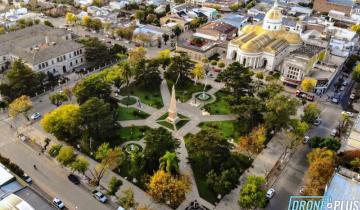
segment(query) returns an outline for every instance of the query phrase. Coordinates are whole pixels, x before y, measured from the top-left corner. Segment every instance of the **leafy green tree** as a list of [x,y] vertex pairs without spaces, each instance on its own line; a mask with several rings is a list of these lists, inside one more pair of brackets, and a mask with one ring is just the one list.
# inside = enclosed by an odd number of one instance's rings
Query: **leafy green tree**
[[233,4],[229,6],[230,10],[234,12],[239,10],[241,7],[242,6],[238,3],[234,3],[236,4]]
[[206,172],[219,167],[224,162],[230,157],[230,150],[231,146],[227,139],[222,136],[217,130],[213,129],[205,129],[194,135],[189,138],[186,143],[189,154],[189,159],[202,169],[199,170]]
[[73,104],[64,105],[59,107],[51,112],[46,114],[40,122],[45,131],[51,133],[56,137],[61,140],[77,140],[78,137],[80,137],[81,133],[79,126],[81,121],[79,109],[80,109],[78,105]]
[[264,101],[268,100],[269,99],[273,98],[283,91],[284,89],[282,85],[275,82],[271,82],[266,85],[261,87],[258,91],[257,94],[260,99]]
[[341,146],[341,142],[337,139],[328,137],[323,138],[323,137],[316,136],[312,138],[311,138],[309,142],[310,142],[310,146],[313,148],[327,148],[331,150],[335,151],[339,150]]
[[134,197],[134,193],[131,187],[130,187],[126,189],[122,190],[123,196],[118,199],[118,203],[123,207],[126,209],[131,209],[137,207],[138,204],[136,202]]
[[112,57],[110,53],[110,51],[103,42],[102,42],[97,38],[92,38],[94,37],[90,38],[81,39],[80,42],[85,45],[85,59],[86,59],[90,66],[96,67],[104,64],[112,59]]
[[165,33],[162,35],[162,37],[165,45],[166,45],[168,40],[169,40],[169,35]]
[[353,70],[352,72],[352,76],[353,80],[359,83],[360,81],[360,64],[357,64]]
[[107,171],[108,170],[112,170],[119,166],[123,163],[125,157],[123,152],[121,148],[120,147],[110,148],[109,144],[107,143],[103,143],[103,144],[99,146],[95,154],[95,158],[100,162],[96,167],[90,170],[89,169],[92,178],[91,179],[91,183],[96,186],[98,186],[101,180]]
[[48,153],[50,156],[55,158],[59,153],[59,152],[63,145],[61,144],[55,144],[51,146],[48,152]]
[[207,175],[207,177],[206,182],[209,186],[216,194],[225,195],[229,193],[233,188],[235,188],[238,181],[239,174],[238,170],[234,168],[230,168],[221,172],[220,176],[213,170],[210,171]]
[[56,158],[58,162],[59,162],[63,165],[66,166],[72,163],[73,162],[76,155],[75,156],[74,149],[70,146],[64,146],[60,149],[59,153]]
[[143,152],[145,161],[146,161],[145,168],[150,172],[157,170],[159,167],[159,160],[162,156],[166,154],[166,151],[172,152],[177,148],[178,148],[180,143],[176,139],[172,137],[171,133],[169,132],[165,129],[160,127],[161,128],[151,130],[146,133],[144,138],[146,146]]
[[301,116],[303,121],[307,122],[309,124],[313,124],[318,117],[320,113],[320,109],[319,111],[317,104],[313,103],[309,103],[308,105],[304,107],[304,114]]
[[108,190],[109,188],[108,194],[111,195],[115,195],[116,193],[119,189],[122,184],[122,181],[113,176],[113,178],[112,176],[108,185]]
[[171,61],[169,66],[167,72],[169,78],[175,81],[178,77],[179,76],[178,84],[179,86],[183,86],[185,83],[186,79],[188,79],[189,78],[191,69],[193,69],[194,65],[187,53],[181,52],[177,55],[171,58]]
[[249,176],[241,189],[238,202],[241,208],[248,209],[264,208],[265,207],[267,202],[266,199],[266,190],[264,187],[266,182],[265,178],[256,176]]
[[145,15],[146,15],[144,11],[140,10],[137,10],[135,13],[135,18],[139,20],[140,22],[144,21]]
[[181,28],[179,26],[175,26],[172,30],[172,31],[176,37],[179,37],[182,32]]
[[159,69],[160,63],[158,59],[151,59],[143,63],[138,63],[137,69],[135,70],[136,72],[135,79],[137,84],[149,88],[156,87],[160,84],[162,80],[160,75],[160,71]]
[[49,95],[49,99],[53,105],[58,106],[59,106],[64,102],[68,100],[68,96],[64,93],[62,92],[58,92],[60,93],[55,93],[51,95]]
[[88,160],[83,156],[77,156],[74,161],[70,164],[70,168],[74,171],[76,171],[82,174],[86,174],[84,173],[88,170],[89,164]]
[[221,81],[225,82],[226,88],[231,91],[234,97],[235,102],[237,105],[240,101],[241,97],[249,95],[252,95],[252,81],[251,77],[253,73],[250,69],[245,67],[238,62],[235,62],[231,64],[218,75],[218,77]]
[[44,22],[45,25],[50,27],[53,28],[54,28],[54,26],[50,21],[46,20]]
[[130,80],[134,74],[134,70],[131,67],[128,62],[123,62],[117,67],[119,67],[118,72],[119,70],[119,74],[123,81],[125,81],[126,85],[127,93],[127,97],[129,101],[130,98],[130,89],[129,91]]
[[109,101],[111,92],[111,87],[109,83],[103,77],[96,74],[94,74],[82,79],[81,81],[76,84],[73,90],[79,104],[81,104],[85,102],[89,99],[93,97],[96,97],[100,99],[104,99],[105,101]]
[[89,136],[95,140],[99,141],[103,141],[110,138],[114,136],[115,132],[115,119],[109,103],[107,103],[103,100],[95,97],[89,99],[84,103],[80,107],[80,111],[79,109],[80,114],[81,122],[82,127],[84,127]]
[[281,130],[283,128],[287,128],[289,125],[291,120],[291,116],[295,115],[299,104],[299,100],[283,95],[278,95],[266,101],[265,105],[266,107],[266,112],[264,116],[265,124],[267,128],[275,129],[277,131]]
[[12,62],[10,70],[6,72],[4,81],[0,86],[0,92],[9,102],[23,95],[34,96],[38,89],[40,84],[36,73],[29,68],[22,60],[16,60]]
[[13,101],[9,104],[9,115],[14,118],[16,118],[19,114],[23,114],[26,119],[29,120],[29,118],[27,115],[27,113],[33,106],[31,99],[27,96],[23,95]]
[[177,156],[175,152],[172,152],[166,151],[165,155],[160,158],[160,164],[159,168],[171,174],[175,174],[179,173],[179,163],[180,161]]

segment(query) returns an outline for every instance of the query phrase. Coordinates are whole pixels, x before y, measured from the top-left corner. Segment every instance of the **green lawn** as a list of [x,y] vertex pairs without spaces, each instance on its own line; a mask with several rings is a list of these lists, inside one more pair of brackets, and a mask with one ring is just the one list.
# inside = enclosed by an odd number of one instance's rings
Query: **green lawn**
[[[192,80],[189,79],[185,81],[183,86],[176,85],[176,98],[180,100],[181,102],[185,102],[191,99],[193,93],[199,92],[203,91],[204,87],[204,85],[200,83],[195,84]],[[174,83],[172,80],[167,80],[167,83],[171,94],[172,87]],[[210,89],[211,87],[209,84],[206,88],[206,91]]]
[[[165,113],[165,114],[161,116],[161,117],[156,120],[158,124],[162,125],[163,126],[172,130],[174,130],[174,126],[170,122],[166,121],[167,116],[168,118],[168,113]],[[189,118],[183,115],[179,114],[178,113],[178,117],[181,119],[176,123],[176,126],[175,124],[177,130],[184,126],[188,121],[189,123]]]
[[217,114],[231,114],[231,106],[226,98],[229,94],[228,92],[220,90],[221,91],[219,91],[215,93],[216,101],[212,103],[206,104],[204,107],[209,113],[214,115]]
[[126,97],[120,100],[121,105],[122,104],[127,105],[132,105],[136,103],[137,102],[136,98],[132,97]]
[[150,130],[150,128],[146,126],[133,126],[129,127],[123,127],[119,129],[117,134],[121,141],[121,143],[128,141],[137,141],[143,138],[145,133],[149,130]]
[[[139,97],[139,98],[141,101],[141,102],[154,107],[156,108],[160,108],[163,107],[163,103],[160,91],[160,83],[158,87],[154,88],[149,88],[137,85],[134,83],[132,83],[129,87],[130,91],[130,95],[133,95]],[[120,94],[124,96],[128,95],[127,94],[127,88],[125,87],[120,90]]]
[[117,119],[120,121],[130,120],[145,119],[150,116],[150,115],[142,111],[132,107],[122,107],[120,106],[117,111]]
[[233,138],[235,142],[237,141],[241,134],[239,132],[239,126],[237,121],[218,121],[216,122],[207,122],[201,123],[200,122],[199,127],[203,129],[208,128],[212,128],[216,129],[220,131],[224,137],[228,139]]

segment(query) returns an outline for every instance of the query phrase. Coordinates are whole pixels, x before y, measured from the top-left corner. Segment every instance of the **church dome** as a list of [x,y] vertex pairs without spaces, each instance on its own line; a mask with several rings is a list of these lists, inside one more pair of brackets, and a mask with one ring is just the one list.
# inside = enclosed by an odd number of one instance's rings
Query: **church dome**
[[282,21],[282,15],[281,10],[276,7],[273,7],[273,8],[269,10],[266,14],[265,18],[268,20],[278,21]]

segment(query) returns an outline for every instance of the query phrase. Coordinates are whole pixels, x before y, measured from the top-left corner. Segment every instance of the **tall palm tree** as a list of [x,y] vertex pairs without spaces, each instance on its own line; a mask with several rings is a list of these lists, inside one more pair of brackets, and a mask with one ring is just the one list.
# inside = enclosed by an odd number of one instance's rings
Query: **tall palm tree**
[[129,88],[130,80],[133,75],[133,70],[130,66],[128,62],[123,62],[119,64],[119,68],[121,77],[126,83],[127,95],[128,102],[130,98],[130,92]]
[[171,173],[179,173],[179,162],[180,162],[175,152],[172,152],[166,151],[165,155],[160,158],[160,164],[159,168],[166,171],[166,172]]

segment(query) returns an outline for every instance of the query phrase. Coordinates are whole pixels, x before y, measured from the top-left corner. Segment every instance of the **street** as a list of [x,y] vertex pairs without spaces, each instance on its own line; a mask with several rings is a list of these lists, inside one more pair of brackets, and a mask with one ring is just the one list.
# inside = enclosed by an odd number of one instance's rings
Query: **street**
[[[308,167],[307,159],[307,155],[311,150],[310,146],[303,144],[299,145],[295,152],[281,173],[277,180],[273,186],[276,192],[275,196],[271,199],[266,209],[269,210],[284,210],[288,209],[288,204],[290,196],[299,195],[300,190],[303,185],[304,176],[306,171]],[[318,126],[313,127],[308,133],[308,136],[312,137],[317,136],[325,137],[329,135],[332,129],[336,127],[341,117],[341,107],[339,106],[324,104],[320,103],[319,107],[321,111],[320,117],[323,122]]]
[[[33,180],[35,184],[52,197],[57,196],[62,199],[66,206],[70,209],[88,210],[111,209],[111,208],[94,199],[90,192],[80,186],[73,185],[67,178],[67,171],[54,161],[48,158],[44,155],[38,155],[38,152],[16,139],[14,130],[10,129],[9,125],[4,122],[0,122],[0,153],[4,156],[11,159],[15,163],[19,165]],[[33,169],[34,164],[37,166],[38,170]]]

